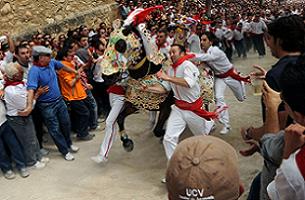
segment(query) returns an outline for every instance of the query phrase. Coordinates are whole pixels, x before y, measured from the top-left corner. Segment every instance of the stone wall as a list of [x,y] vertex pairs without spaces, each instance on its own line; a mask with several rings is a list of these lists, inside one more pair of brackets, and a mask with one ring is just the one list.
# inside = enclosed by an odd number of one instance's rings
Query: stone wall
[[38,31],[41,31],[51,33],[56,33],[65,31],[69,28],[73,28],[81,24],[85,24],[91,27],[103,21],[109,24],[118,17],[117,6],[113,0],[0,0],[0,23],[1,25],[0,34],[3,34],[3,32],[8,31],[16,37],[26,37]]

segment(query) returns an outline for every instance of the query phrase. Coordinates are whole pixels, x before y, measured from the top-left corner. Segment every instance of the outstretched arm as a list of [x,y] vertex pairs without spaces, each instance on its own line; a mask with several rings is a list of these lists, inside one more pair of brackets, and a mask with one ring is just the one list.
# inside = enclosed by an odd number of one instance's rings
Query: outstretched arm
[[175,84],[181,86],[188,88],[190,88],[190,86],[187,81],[183,78],[173,77],[166,74],[162,72],[163,73],[159,73],[157,74],[158,78],[162,79],[162,80],[170,82]]
[[167,93],[166,89],[160,85],[158,84],[154,84],[156,85],[148,86],[144,86],[144,84],[142,90],[145,91],[153,93],[163,94]]

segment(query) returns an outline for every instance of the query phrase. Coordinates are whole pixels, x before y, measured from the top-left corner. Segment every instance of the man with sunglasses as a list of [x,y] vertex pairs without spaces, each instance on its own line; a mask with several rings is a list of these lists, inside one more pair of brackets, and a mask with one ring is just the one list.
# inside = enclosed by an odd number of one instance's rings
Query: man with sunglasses
[[58,61],[51,59],[52,50],[42,46],[34,46],[32,55],[33,57],[33,65],[29,71],[27,87],[28,92],[27,99],[27,107],[23,111],[18,114],[21,116],[28,116],[33,109],[33,99],[35,91],[40,87],[47,87],[48,91],[40,96],[36,101],[36,105],[40,110],[47,128],[55,143],[55,144],[66,160],[70,161],[74,160],[74,156],[69,152],[76,152],[80,149],[73,145],[70,136],[70,121],[68,111],[65,103],[63,99],[59,88],[56,70],[62,69],[68,72],[79,74],[79,72],[69,67],[65,66]]

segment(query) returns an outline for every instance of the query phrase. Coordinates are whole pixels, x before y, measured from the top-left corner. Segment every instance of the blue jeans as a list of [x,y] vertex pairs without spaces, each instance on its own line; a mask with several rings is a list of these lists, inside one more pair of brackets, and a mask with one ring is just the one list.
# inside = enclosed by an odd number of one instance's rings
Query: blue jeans
[[260,189],[261,173],[259,173],[254,179],[252,182],[249,193],[247,200],[258,200],[260,197]]
[[53,102],[46,103],[38,102],[37,105],[43,117],[49,133],[53,139],[55,144],[60,152],[64,155],[65,155],[69,152],[68,148],[72,145],[72,142],[70,136],[70,120],[66,104],[65,103],[62,99],[60,99]]
[[13,116],[7,116],[7,119],[10,126],[16,134],[17,139],[20,143],[23,150],[27,166],[31,166],[35,164],[37,161],[41,160],[41,157],[39,145],[36,135],[35,129],[33,124],[32,117],[30,116],[25,117],[17,116],[11,117]]
[[97,128],[98,124],[97,119],[98,119],[97,104],[93,96],[91,91],[90,90],[86,90],[87,96],[86,100],[90,113],[89,122],[89,126],[92,130],[93,129]]
[[246,54],[246,49],[244,39],[240,39],[242,40],[236,40],[235,39],[234,44],[239,58],[241,55],[244,57],[248,56]]
[[71,115],[72,125],[75,130],[77,134],[77,137],[85,137],[89,134],[88,130],[89,124],[89,116],[90,118],[89,106],[87,102],[86,104],[86,99],[82,100],[75,100],[68,102],[71,110]]
[[25,159],[22,151],[21,146],[17,139],[15,134],[11,128],[8,124],[8,122],[6,122],[0,126],[0,167],[1,169],[4,173],[12,169],[11,161],[7,154],[5,146],[7,146],[10,151],[12,158],[12,159],[16,164],[16,168],[19,170],[23,168],[25,168]]
[[252,39],[253,39],[253,44],[255,48],[260,56],[264,56],[266,54],[265,52],[264,37],[263,39],[264,35],[262,34],[258,34],[254,35]]

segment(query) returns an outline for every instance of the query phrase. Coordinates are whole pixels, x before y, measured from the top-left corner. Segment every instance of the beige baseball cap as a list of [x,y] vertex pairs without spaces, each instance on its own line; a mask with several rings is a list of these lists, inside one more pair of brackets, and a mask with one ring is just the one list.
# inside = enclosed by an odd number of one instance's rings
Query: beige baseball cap
[[195,199],[206,200],[236,200],[239,196],[239,181],[238,160],[236,151],[230,144],[218,138],[211,136],[194,136],[181,142],[177,147],[169,163],[166,174],[166,183],[170,200],[191,200]]

